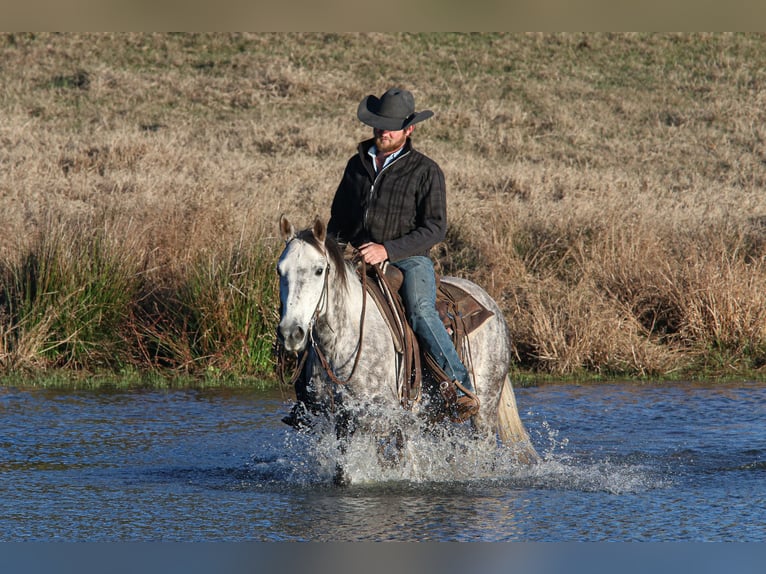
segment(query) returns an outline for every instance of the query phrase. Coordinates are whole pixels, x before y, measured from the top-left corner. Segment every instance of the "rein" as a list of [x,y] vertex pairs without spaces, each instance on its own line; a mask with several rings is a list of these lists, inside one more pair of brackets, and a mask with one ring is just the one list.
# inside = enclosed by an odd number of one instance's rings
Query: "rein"
[[311,344],[320,361],[326,373],[333,382],[338,385],[346,385],[353,378],[359,363],[361,357],[362,343],[364,332],[364,321],[366,313],[367,293],[367,282],[366,264],[362,258],[362,271],[361,275],[362,283],[362,309],[360,318],[359,337],[355,350],[355,358],[350,375],[344,380],[339,379],[334,372],[326,357],[315,340],[313,334],[313,327],[310,333]]
[[286,380],[285,375],[287,368],[287,354],[278,339],[275,343],[275,353],[277,357],[276,366],[277,374],[282,385],[287,386],[294,385],[298,379],[305,365],[308,354],[307,350],[302,353],[297,365],[294,369],[289,381]]

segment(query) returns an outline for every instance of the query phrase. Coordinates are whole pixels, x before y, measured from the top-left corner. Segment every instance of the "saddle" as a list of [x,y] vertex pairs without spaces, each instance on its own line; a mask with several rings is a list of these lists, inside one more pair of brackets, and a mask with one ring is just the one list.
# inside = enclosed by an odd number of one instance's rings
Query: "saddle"
[[[381,266],[364,266],[358,269],[358,273],[367,273],[366,287],[368,293],[375,301],[389,327],[396,350],[401,355],[403,363],[398,383],[398,391],[400,402],[405,408],[409,408],[421,398],[423,374],[423,364],[436,381],[444,381],[449,379],[431,355],[421,350],[416,337],[408,322],[399,290],[403,282],[403,273],[396,267],[387,263]],[[478,329],[494,314],[459,286],[440,281],[438,274],[436,278],[437,287],[436,308],[443,323],[449,334],[461,360],[470,369],[471,362],[470,351],[465,340],[467,335]]]

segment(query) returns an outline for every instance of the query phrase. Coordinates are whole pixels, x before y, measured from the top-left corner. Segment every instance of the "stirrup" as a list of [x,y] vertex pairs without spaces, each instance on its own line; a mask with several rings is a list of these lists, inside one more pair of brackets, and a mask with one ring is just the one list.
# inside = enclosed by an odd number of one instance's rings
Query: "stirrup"
[[[479,412],[480,402],[477,395],[469,390],[456,380],[451,382],[447,381],[441,381],[439,390],[446,403],[450,418],[454,422],[461,423],[469,419]],[[458,396],[457,392],[459,389],[463,394]]]

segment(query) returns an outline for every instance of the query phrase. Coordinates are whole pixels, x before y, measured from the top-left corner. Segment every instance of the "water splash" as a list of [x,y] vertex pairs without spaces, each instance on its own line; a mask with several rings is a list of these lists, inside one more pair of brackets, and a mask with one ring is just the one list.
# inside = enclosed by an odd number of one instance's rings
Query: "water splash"
[[[380,427],[371,432],[356,432],[347,440],[338,440],[333,429],[321,422],[308,433],[296,433],[286,436],[284,446],[295,462],[289,479],[301,482],[331,482],[337,478],[338,468],[342,468],[346,479],[352,484],[367,484],[391,482],[428,483],[459,482],[513,476],[521,466],[514,448],[501,446],[495,439],[478,439],[468,424],[458,425],[447,423],[430,426],[427,433],[422,431],[423,422],[414,415],[397,410],[396,432],[383,432]],[[403,439],[401,444],[397,444],[397,432]]]
[[672,478],[667,471],[667,466],[655,457],[645,453],[637,452],[627,455],[596,455],[591,452],[578,451],[577,446],[543,419],[539,424],[539,429],[532,432],[534,442],[539,445],[542,461],[538,465],[531,467],[525,477],[527,487],[560,490],[572,490],[586,492],[604,492],[615,495],[644,492],[650,490],[669,487],[672,483]]
[[525,488],[623,494],[668,487],[673,481],[645,456],[594,458],[591,454],[572,452],[569,439],[545,421],[531,434],[542,460],[532,465],[520,463],[517,451],[492,439],[477,439],[469,425],[442,424],[425,433],[421,432],[421,421],[411,414],[403,418],[399,410],[399,427],[406,435],[402,451],[397,451],[380,434],[359,432],[346,442],[337,440],[334,430],[326,422],[318,421],[312,432],[286,434],[278,471],[284,481],[300,485],[331,485],[338,477],[338,469],[342,468],[346,481],[353,485],[396,483],[412,484],[489,482],[500,483],[510,488]]
[[621,461],[614,461],[609,459],[585,461],[566,456],[547,457],[539,464],[531,468],[519,485],[529,488],[556,490],[571,490],[585,492],[604,492],[617,495],[638,493],[659,488],[666,488],[672,484],[671,480],[651,466]]

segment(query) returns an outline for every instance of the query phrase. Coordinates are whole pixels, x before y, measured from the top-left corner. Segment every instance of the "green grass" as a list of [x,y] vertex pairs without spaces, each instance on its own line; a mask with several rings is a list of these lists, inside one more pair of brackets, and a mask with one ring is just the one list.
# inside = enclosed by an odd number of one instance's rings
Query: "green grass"
[[48,233],[42,234],[18,260],[4,263],[0,272],[2,279],[0,312],[6,319],[2,346],[12,365],[39,364],[68,368],[95,366],[119,367],[122,363],[123,345],[121,330],[137,295],[138,273],[135,263],[112,245],[99,228],[87,236],[50,225]]
[[273,266],[275,254],[259,245],[248,247],[240,245],[227,252],[214,252],[191,262],[176,285],[146,295],[134,327],[145,350],[143,360],[155,365],[187,372],[221,373],[229,375],[269,374],[272,369],[272,347],[278,296]]
[[106,369],[116,372],[142,368],[175,376],[191,373],[205,380],[260,376],[268,377],[272,370],[272,336],[278,299],[273,268],[274,253],[259,243],[243,244],[197,257],[181,274],[168,277],[146,270],[147,256],[124,238],[108,237],[103,227],[85,235],[78,228],[49,226],[48,232],[40,235],[19,259],[4,262],[0,270],[0,315],[3,319],[2,355],[6,371],[32,371],[55,368],[93,372]]
[[69,369],[41,370],[39,371],[14,372],[0,375],[0,387],[20,389],[38,389],[71,391],[75,390],[94,391],[105,391],[178,390],[248,389],[266,391],[275,389],[275,384],[271,378],[227,375],[217,376],[211,374],[199,375],[183,375],[165,371],[149,370],[134,371],[124,370],[119,372],[107,371],[77,371]]

